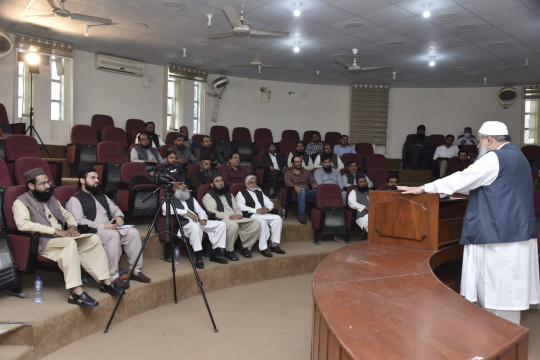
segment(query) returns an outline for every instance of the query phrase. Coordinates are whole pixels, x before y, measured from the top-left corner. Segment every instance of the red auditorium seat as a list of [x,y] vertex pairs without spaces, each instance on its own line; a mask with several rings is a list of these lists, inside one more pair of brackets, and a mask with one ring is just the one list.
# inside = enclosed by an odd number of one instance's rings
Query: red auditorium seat
[[126,122],[125,126],[125,130],[129,144],[133,143],[135,139],[132,137],[137,135],[138,133],[144,129],[145,123],[143,120],[137,119],[128,119]]
[[61,206],[65,208],[67,201],[76,193],[80,190],[79,186],[75,185],[70,185],[68,186],[60,186],[54,189],[54,195],[57,199],[60,202]]
[[102,132],[102,141],[112,141],[121,144],[123,149],[126,161],[129,161],[129,147],[126,133],[123,129],[116,127],[105,127]]
[[[40,158],[36,157],[22,157],[17,159],[14,163],[14,171],[15,183],[18,185],[26,185],[26,182],[24,178],[24,173],[32,169],[39,167],[43,169],[49,178],[52,182],[52,186],[61,186],[61,173],[53,174],[50,167],[46,161]],[[56,168],[58,172],[59,168]]]
[[428,136],[429,139],[434,148],[438,147],[439,146],[444,145],[445,141],[445,136],[441,134],[433,134]]
[[347,167],[349,162],[353,160],[357,162],[357,165],[359,170],[363,168],[364,167],[363,165],[361,156],[357,154],[349,153],[345,153],[347,154],[343,154],[341,158],[343,165],[344,163],[345,168]]
[[230,141],[229,131],[227,127],[219,125],[215,125],[211,127],[210,133],[210,137],[212,141],[219,140],[225,140]]
[[97,163],[97,147],[98,141],[97,134],[91,126],[79,124],[73,126],[71,130],[71,143],[67,145],[67,154],[68,162],[71,166],[72,174],[76,176],[78,172],[81,168],[90,167]]
[[10,123],[5,106],[0,102],[0,132],[3,136],[7,137],[8,135],[15,134],[24,134],[26,130],[26,123]]
[[112,117],[108,115],[99,114],[95,114],[92,116],[91,123],[91,127],[96,131],[98,138],[99,141],[103,140],[102,139],[102,132],[104,128],[109,127],[114,127],[114,122]]
[[256,151],[260,153],[260,152],[268,150],[267,149],[269,144],[273,142],[271,138],[256,138],[254,144]]
[[316,206],[312,210],[312,226],[315,232],[314,241],[318,245],[319,238],[324,235],[343,236],[348,243],[348,235],[346,223],[345,214],[342,197],[341,190],[337,184],[322,184],[317,187],[316,202]]
[[529,162],[531,162],[540,161],[540,146],[536,145],[525,145],[520,148],[522,152]]
[[237,193],[243,189],[245,189],[245,183],[232,183],[229,190],[232,195],[232,196],[236,196]]
[[258,139],[268,139],[271,141],[269,142],[274,142],[272,133],[270,129],[266,128],[256,128],[254,134],[254,139],[255,143]]
[[378,168],[385,169],[386,171],[387,167],[386,158],[384,155],[380,154],[371,154],[366,156],[366,170]]
[[177,134],[179,134],[179,132],[168,132],[165,139],[165,143],[169,146],[174,144],[174,141]]
[[341,139],[341,133],[337,132],[335,132],[329,131],[331,132],[326,132],[324,140],[324,143],[327,143],[333,146],[338,145]]
[[5,191],[7,188],[13,186],[13,182],[7,165],[4,160],[0,158],[0,228],[6,228],[5,219],[2,210]]
[[281,141],[285,140],[289,140],[292,142],[298,142],[300,139],[298,131],[289,129],[287,129],[282,131],[281,140]]
[[248,128],[242,127],[237,127],[233,129],[232,137],[234,150],[240,155],[242,164],[251,164],[253,155],[253,144],[250,132]]
[[[127,162],[122,164],[121,169],[121,179],[122,183],[118,185],[118,206],[124,213],[126,218],[143,217],[149,217],[154,216],[159,204],[159,195],[158,191],[144,202],[143,201],[148,195],[156,190],[157,185],[151,183],[150,174],[145,169],[147,164],[136,162]],[[145,178],[148,183],[142,184],[131,184],[132,179],[136,177]]]
[[98,144],[97,149],[97,156],[98,164],[94,166],[94,168],[98,174],[103,189],[105,193],[109,193],[116,192],[118,185],[121,181],[121,165],[126,161],[122,147],[119,143],[108,141],[103,141]]
[[367,157],[367,155],[374,154],[374,152],[373,145],[370,143],[358,143],[355,145],[355,149],[356,153],[362,157]]
[[[310,141],[311,143],[311,137],[313,133],[318,133],[320,138],[320,134],[318,131],[314,130],[306,130],[303,135],[303,139],[302,141],[307,145]],[[322,137],[321,140],[322,142]]]
[[[288,139],[290,140],[282,140],[279,144],[279,150],[282,154],[287,155],[291,152],[295,151],[296,149],[296,144],[299,140],[292,140]],[[285,161],[287,161],[287,158],[285,158]],[[291,164],[287,164],[288,167]]]
[[367,174],[367,175],[377,189],[385,189],[387,186],[388,172],[386,169],[380,168],[373,168],[369,169],[368,167]]

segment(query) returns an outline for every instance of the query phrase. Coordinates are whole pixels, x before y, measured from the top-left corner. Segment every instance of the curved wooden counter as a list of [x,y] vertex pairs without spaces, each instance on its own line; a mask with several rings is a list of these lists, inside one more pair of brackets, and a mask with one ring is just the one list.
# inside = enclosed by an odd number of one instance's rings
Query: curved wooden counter
[[460,253],[453,246],[439,251],[369,242],[361,242],[340,249],[326,257],[316,270],[313,281],[314,315],[311,359],[356,359],[472,359],[478,356],[484,359],[528,359],[528,329],[516,325],[491,314],[466,300],[439,281],[431,269]]

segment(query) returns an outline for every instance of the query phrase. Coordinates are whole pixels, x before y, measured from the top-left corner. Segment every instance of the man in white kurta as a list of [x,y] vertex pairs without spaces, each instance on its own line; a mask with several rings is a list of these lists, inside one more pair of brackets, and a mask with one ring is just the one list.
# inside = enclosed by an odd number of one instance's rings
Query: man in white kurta
[[[203,233],[206,232],[212,245],[212,253],[209,260],[227,265],[228,261],[224,256],[226,241],[226,224],[221,221],[208,220],[207,214],[201,207],[196,199],[192,198],[185,181],[182,177],[175,185],[174,203],[178,215],[188,223],[182,225],[185,236],[188,237],[196,256],[195,265],[200,269],[204,269],[204,263],[202,257],[202,247]],[[166,204],[164,203],[162,207],[163,214],[166,215]],[[177,236],[181,238],[181,233],[179,229]],[[174,214],[172,206],[169,213]]]
[[538,253],[532,196],[533,192],[529,164],[517,147],[510,143],[506,125],[496,121],[488,121],[483,124],[479,131],[479,153],[477,161],[464,170],[420,187],[397,187],[405,193],[419,194],[425,192],[442,194],[471,193],[466,214],[460,243],[465,245],[464,249],[461,285],[461,294],[467,299],[508,320],[520,324],[520,311],[528,309],[530,304],[540,303],[540,287],[538,261]]
[[[242,210],[243,216],[258,220],[261,226],[259,236],[259,249],[261,254],[266,257],[273,257],[272,252],[285,255],[285,251],[279,247],[282,228],[282,218],[278,215],[270,213],[274,207],[273,203],[261,190],[257,185],[257,178],[253,175],[248,175],[245,180],[246,189],[239,191],[235,197],[238,207]],[[272,246],[268,248],[268,239],[271,238]]]

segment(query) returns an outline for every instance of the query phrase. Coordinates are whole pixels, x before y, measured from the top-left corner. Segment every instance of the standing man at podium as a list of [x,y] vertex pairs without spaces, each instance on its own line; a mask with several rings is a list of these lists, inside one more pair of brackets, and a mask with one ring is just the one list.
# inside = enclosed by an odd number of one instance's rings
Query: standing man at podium
[[479,152],[477,161],[464,170],[419,187],[398,186],[406,194],[436,193],[449,195],[456,192],[469,193],[470,197],[464,221],[460,243],[464,246],[461,287],[461,295],[491,312],[519,325],[521,310],[527,310],[530,304],[540,303],[540,289],[538,259],[537,234],[533,201],[533,191],[530,165],[518,147],[510,143],[507,126],[503,123],[496,121],[486,121],[478,132],[478,144]]

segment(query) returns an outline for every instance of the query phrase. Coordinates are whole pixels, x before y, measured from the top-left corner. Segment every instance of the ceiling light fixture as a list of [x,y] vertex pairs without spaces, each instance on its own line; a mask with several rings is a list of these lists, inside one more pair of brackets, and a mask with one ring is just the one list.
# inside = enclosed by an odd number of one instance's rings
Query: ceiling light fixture
[[185,58],[187,57],[186,51],[187,53],[187,48],[182,48],[183,53],[182,57]]
[[84,36],[87,37],[89,36],[89,31],[90,25],[85,25],[84,28],[85,26],[85,31]]
[[424,6],[424,10],[422,14],[423,18],[427,19],[428,18],[431,16],[431,13],[429,9],[431,4],[429,3],[425,3]]
[[487,81],[488,79],[489,78],[485,77],[483,79],[483,85],[486,86],[487,85]]
[[396,79],[397,72],[395,71],[392,72],[393,76],[393,80],[395,81]]
[[211,27],[212,26],[212,22],[213,14],[208,13],[207,15],[206,13],[206,15],[208,19],[207,24],[206,23],[207,27]]
[[300,7],[301,3],[302,2],[296,2],[294,3],[295,7],[295,11],[294,9],[293,14],[295,17],[299,17],[301,15],[301,11],[299,7]]
[[434,61],[435,57],[434,55],[433,55],[429,57],[430,60],[428,64],[430,67],[434,67],[436,64],[435,59]]
[[294,43],[295,45],[293,49],[294,53],[298,53],[300,52],[300,48],[299,46],[300,42],[299,41],[295,41]]
[[525,58],[525,69],[529,68],[528,67],[528,58]]

